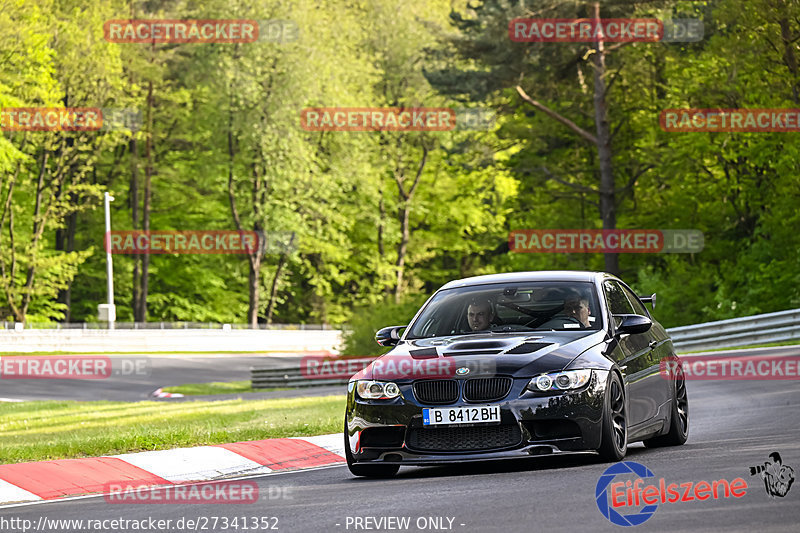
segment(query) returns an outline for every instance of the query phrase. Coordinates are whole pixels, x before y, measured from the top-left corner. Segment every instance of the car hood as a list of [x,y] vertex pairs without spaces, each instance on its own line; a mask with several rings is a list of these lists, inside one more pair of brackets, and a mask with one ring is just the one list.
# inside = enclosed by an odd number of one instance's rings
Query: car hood
[[498,374],[516,377],[531,377],[544,373],[561,371],[573,360],[586,350],[604,341],[606,336],[604,331],[549,331],[545,332],[503,333],[488,333],[416,339],[403,342],[388,353],[376,359],[351,379],[396,380],[457,377],[469,377]]

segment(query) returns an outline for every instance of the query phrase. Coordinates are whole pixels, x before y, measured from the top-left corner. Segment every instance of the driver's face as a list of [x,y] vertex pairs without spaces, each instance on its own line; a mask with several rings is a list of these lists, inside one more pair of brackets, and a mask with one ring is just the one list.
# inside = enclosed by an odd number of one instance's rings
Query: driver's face
[[564,309],[565,314],[576,319],[582,323],[584,327],[590,327],[589,317],[590,313],[587,300],[581,300],[573,299],[565,302]]
[[473,305],[468,306],[468,322],[470,327],[473,331],[478,330],[483,330],[489,328],[491,317],[491,309],[489,305]]

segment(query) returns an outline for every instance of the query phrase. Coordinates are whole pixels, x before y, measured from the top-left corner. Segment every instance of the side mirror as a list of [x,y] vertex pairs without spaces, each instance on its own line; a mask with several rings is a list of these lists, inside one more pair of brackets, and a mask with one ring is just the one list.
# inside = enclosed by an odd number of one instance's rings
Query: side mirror
[[616,334],[617,336],[625,334],[638,334],[647,332],[652,327],[652,321],[648,318],[644,316],[631,314],[627,314],[625,315],[614,315],[623,319],[620,324],[616,329]]
[[656,302],[656,293],[654,293],[649,296],[650,297],[642,296],[639,297],[642,302],[646,304],[646,303],[650,303],[653,310],[654,308],[655,310]]
[[400,331],[408,326],[402,325],[404,326],[392,326],[383,328],[376,332],[375,337],[376,342],[381,346],[393,346],[398,344],[400,337]]

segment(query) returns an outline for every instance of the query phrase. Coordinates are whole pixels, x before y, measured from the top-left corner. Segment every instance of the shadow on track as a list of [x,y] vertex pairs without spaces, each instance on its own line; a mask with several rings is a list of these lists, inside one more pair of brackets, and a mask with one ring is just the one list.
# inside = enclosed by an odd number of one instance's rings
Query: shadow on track
[[[546,455],[527,458],[495,460],[488,460],[484,462],[470,462],[442,465],[420,466],[409,466],[401,469],[399,473],[391,478],[366,478],[350,477],[353,482],[384,482],[393,480],[467,476],[472,475],[499,474],[515,472],[523,472],[557,470],[601,465],[604,469],[613,463],[601,462],[596,454],[590,452],[585,454],[555,455]],[[657,451],[642,447],[633,447],[628,449],[625,460],[634,460],[638,456]]]

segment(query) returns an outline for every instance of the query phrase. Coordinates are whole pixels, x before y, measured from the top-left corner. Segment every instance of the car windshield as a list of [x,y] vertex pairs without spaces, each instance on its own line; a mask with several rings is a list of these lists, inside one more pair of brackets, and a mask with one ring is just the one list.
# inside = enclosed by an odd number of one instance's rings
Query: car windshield
[[443,290],[437,293],[411,327],[405,339],[413,339],[484,332],[501,333],[523,331],[537,331],[596,330],[602,327],[594,284],[586,282],[531,282],[521,283],[484,285]]

